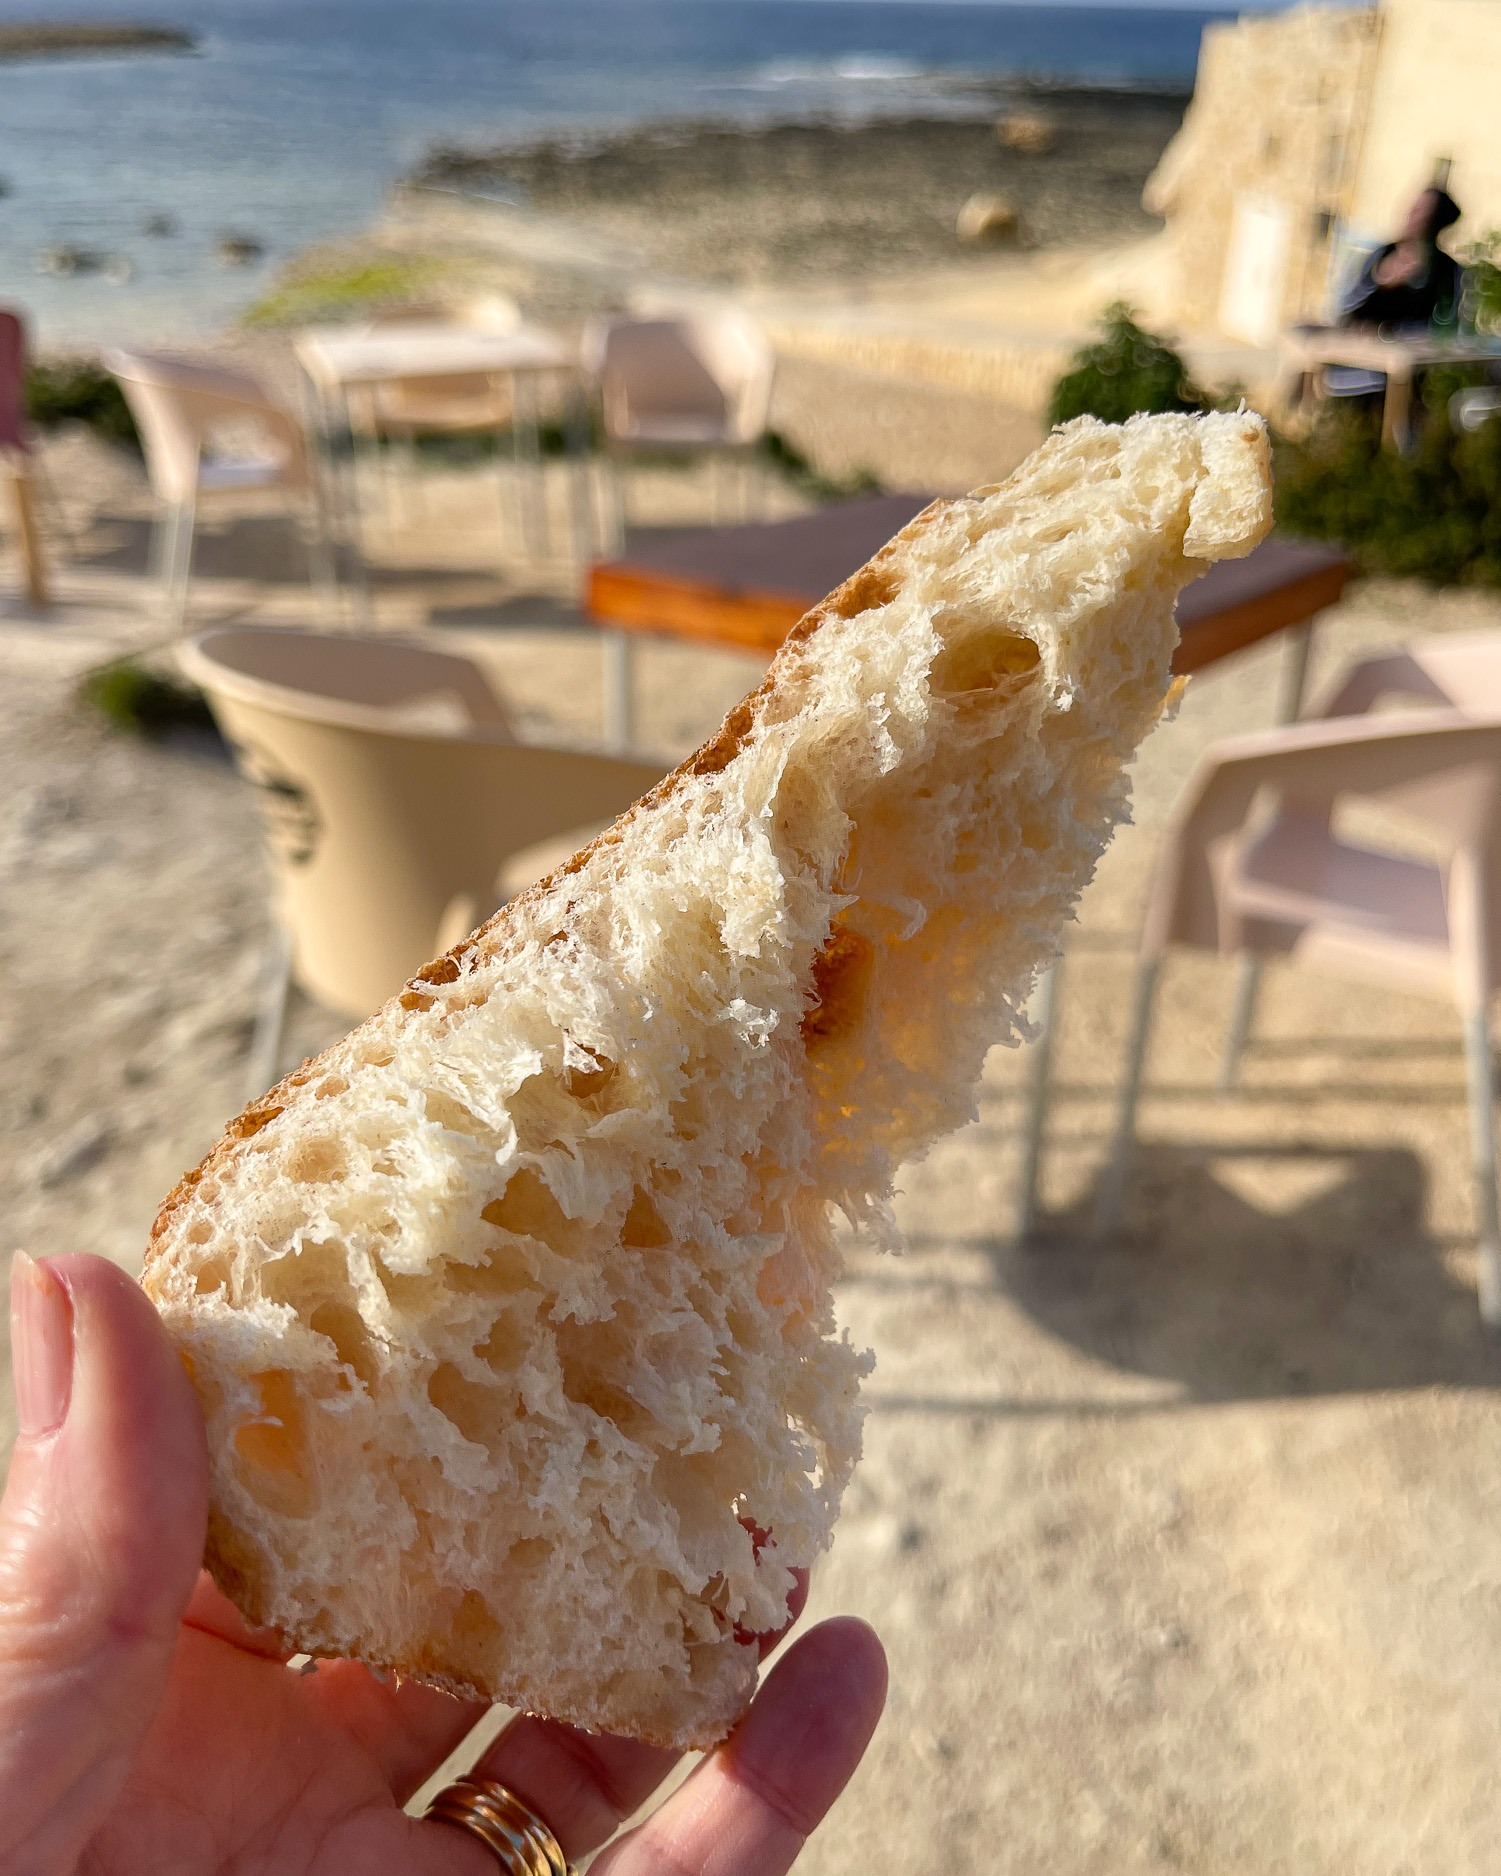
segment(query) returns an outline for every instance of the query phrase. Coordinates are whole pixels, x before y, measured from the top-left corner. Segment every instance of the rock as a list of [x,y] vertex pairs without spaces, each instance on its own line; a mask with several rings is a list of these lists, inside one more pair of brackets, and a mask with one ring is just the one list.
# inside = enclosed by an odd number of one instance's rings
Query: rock
[[44,250],[38,257],[37,264],[38,271],[64,279],[79,274],[97,272],[103,268],[106,257],[97,251],[62,245]]
[[243,267],[252,265],[264,257],[265,249],[264,244],[256,238],[245,235],[225,234],[217,240],[215,250],[216,256],[221,265],[228,267]]
[[36,1170],[37,1183],[43,1190],[51,1190],[70,1181],[98,1164],[108,1151],[111,1137],[108,1127],[96,1117],[88,1117],[60,1139],[38,1159]]
[[957,218],[956,231],[960,240],[974,245],[1017,240],[1021,231],[1021,219],[1015,205],[1003,194],[977,193],[969,198],[962,207]]
[[998,119],[995,128],[996,137],[1003,147],[1023,154],[1034,155],[1047,154],[1054,146],[1057,139],[1056,127],[1047,117],[1035,112],[1019,111],[1010,113]]
[[141,232],[146,236],[159,238],[173,236],[178,232],[178,225],[174,217],[165,213],[155,213],[146,217],[141,224]]

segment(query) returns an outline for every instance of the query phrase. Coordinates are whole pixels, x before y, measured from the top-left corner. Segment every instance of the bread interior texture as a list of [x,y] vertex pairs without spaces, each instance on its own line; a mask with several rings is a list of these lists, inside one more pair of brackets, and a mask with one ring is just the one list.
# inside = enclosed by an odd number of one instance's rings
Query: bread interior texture
[[749,1635],[781,1626],[793,1577],[825,1548],[860,1442],[859,1382],[871,1363],[835,1327],[836,1215],[890,1239],[888,1203],[898,1165],[968,1119],[986,1050],[1024,1034],[1023,1004],[1127,802],[1124,769],[1169,693],[1175,594],[1208,560],[1249,550],[1268,525],[1265,437],[1258,419],[1245,415],[1066,425],[1003,486],[932,506],[803,623],[720,735],[559,874],[520,897],[356,1031],[246,1112],[162,1208],[145,1280],[195,1374],[215,1464],[209,1564],[246,1615],[313,1653],[336,1653],[586,1725],[674,1745],[710,1744],[742,1713],[757,1674]]

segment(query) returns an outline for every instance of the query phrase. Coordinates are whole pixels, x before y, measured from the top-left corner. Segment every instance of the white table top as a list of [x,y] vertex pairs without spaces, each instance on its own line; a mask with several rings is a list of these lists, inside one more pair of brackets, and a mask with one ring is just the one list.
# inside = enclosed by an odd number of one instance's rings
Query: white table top
[[305,328],[294,341],[297,358],[315,381],[328,387],[476,373],[503,373],[568,367],[577,361],[562,341],[543,329],[523,327],[511,332],[488,332],[441,324],[412,322],[378,327],[350,326]]

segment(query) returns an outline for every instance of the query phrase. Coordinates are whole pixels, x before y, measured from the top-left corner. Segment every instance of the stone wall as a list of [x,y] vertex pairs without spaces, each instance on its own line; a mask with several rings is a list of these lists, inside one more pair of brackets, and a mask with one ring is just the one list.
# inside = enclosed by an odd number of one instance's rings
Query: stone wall
[[[1333,241],[1353,198],[1380,31],[1378,13],[1305,6],[1271,17],[1252,17],[1205,28],[1194,98],[1181,128],[1148,183],[1143,202],[1168,220],[1166,247],[1178,323],[1192,329],[1219,328],[1264,344],[1278,325],[1318,315],[1325,298]],[[1246,298],[1258,287],[1266,303],[1259,321],[1226,305],[1227,274],[1247,281]],[[1258,273],[1255,245],[1264,248]]]

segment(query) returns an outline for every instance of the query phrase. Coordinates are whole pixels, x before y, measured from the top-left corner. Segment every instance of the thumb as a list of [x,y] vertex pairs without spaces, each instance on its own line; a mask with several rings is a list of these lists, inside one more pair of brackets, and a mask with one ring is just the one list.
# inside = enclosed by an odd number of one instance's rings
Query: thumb
[[71,1870],[113,1803],[165,1690],[181,1617],[199,1569],[206,1527],[207,1455],[200,1411],[185,1370],[147,1298],[121,1270],[99,1257],[75,1255],[34,1262],[18,1253],[12,1268],[12,1348],[19,1431],[0,1514],[0,1867],[10,1876],[55,1876]]

